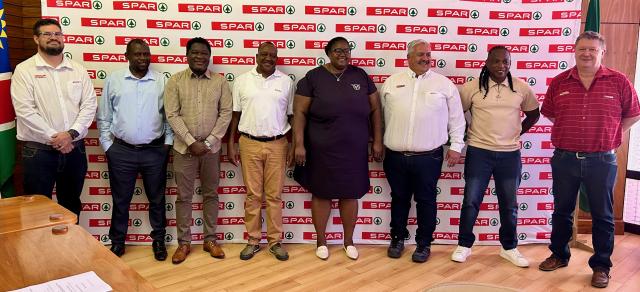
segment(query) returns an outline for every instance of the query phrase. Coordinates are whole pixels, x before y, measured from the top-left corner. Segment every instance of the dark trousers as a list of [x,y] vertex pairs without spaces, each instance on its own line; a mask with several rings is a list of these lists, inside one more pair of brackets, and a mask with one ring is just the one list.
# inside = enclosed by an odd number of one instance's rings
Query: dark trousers
[[407,228],[407,223],[412,197],[416,204],[417,223],[416,240],[417,245],[430,245],[433,240],[433,233],[436,227],[437,213],[436,203],[437,183],[440,176],[443,162],[443,150],[441,148],[429,154],[409,156],[399,152],[392,151],[387,149],[383,165],[384,170],[391,189],[391,236],[395,239],[405,239],[409,237],[409,232]]
[[580,184],[584,185],[591,209],[592,225],[592,236],[594,247],[594,253],[589,260],[590,268],[602,268],[608,270],[612,265],[610,258],[613,251],[614,241],[613,192],[617,169],[616,155],[612,153],[596,153],[584,154],[572,152],[556,149],[551,161],[553,181],[554,209],[552,217],[552,229],[550,249],[557,258],[568,260],[571,256],[568,244],[572,236],[573,216]]
[[146,195],[149,202],[149,221],[152,228],[151,235],[153,240],[164,241],[166,232],[165,193],[168,156],[168,149],[161,145],[147,148],[134,148],[115,143],[106,151],[113,204],[111,226],[109,232],[109,236],[113,244],[123,244],[127,233],[129,217],[129,209],[134,191],[138,173],[141,174]]
[[33,142],[25,142],[22,152],[22,160],[24,168],[24,192],[27,194],[41,194],[51,198],[53,189],[55,184],[58,203],[80,217],[81,207],[80,195],[81,195],[87,170],[87,160],[84,142],[81,140],[74,143],[75,148],[69,153],[63,154],[47,145]]
[[521,178],[521,155],[519,150],[506,152],[494,151],[468,146],[465,159],[465,184],[463,204],[461,209],[458,245],[471,248],[475,240],[473,230],[483,198],[491,177],[493,174],[495,185],[495,192],[498,200],[500,221],[499,238],[502,246],[506,251],[517,247],[517,216],[518,206],[516,197]]

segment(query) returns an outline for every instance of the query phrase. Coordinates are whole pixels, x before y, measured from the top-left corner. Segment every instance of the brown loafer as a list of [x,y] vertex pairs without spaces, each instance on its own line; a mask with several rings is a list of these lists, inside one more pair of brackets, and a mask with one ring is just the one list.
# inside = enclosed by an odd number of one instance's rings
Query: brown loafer
[[539,269],[543,271],[551,271],[555,270],[559,268],[566,267],[568,264],[568,260],[564,260],[559,258],[554,255],[552,255],[546,259],[539,265]]
[[216,243],[212,241],[206,241],[203,246],[203,250],[206,252],[210,253],[211,256],[215,258],[222,259],[225,257],[225,254],[221,247]]
[[594,269],[593,276],[592,274],[591,284],[593,287],[600,288],[606,288],[608,285],[610,277],[608,273],[606,270],[600,269]]
[[175,264],[179,264],[183,262],[189,254],[190,252],[190,244],[180,244],[178,248],[176,250],[172,257],[172,263]]

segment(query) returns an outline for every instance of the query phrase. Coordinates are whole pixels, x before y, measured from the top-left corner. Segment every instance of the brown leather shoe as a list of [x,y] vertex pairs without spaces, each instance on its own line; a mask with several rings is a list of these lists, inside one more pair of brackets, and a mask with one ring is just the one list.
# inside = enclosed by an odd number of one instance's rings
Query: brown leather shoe
[[180,244],[178,248],[176,250],[172,257],[172,263],[175,264],[179,264],[183,262],[189,254],[190,252],[190,244]]
[[539,269],[543,271],[551,271],[555,270],[559,268],[566,267],[568,264],[568,260],[564,260],[559,258],[554,255],[552,255],[546,259],[539,265]]
[[216,243],[212,241],[206,241],[203,246],[203,250],[206,252],[209,252],[211,256],[215,258],[222,259],[225,257],[225,254],[221,247]]
[[593,287],[600,288],[606,288],[608,285],[610,277],[608,273],[606,270],[600,269],[594,269],[593,276],[592,274],[591,284]]

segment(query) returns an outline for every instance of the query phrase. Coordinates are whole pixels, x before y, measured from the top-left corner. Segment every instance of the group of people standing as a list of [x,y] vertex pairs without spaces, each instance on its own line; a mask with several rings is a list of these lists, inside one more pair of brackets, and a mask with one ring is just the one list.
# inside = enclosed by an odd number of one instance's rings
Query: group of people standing
[[[310,70],[297,84],[276,68],[278,49],[268,41],[259,45],[254,69],[239,76],[231,89],[226,80],[210,70],[211,48],[207,40],[195,37],[185,44],[188,68],[169,77],[149,69],[151,51],[146,43],[138,38],[128,42],[125,54],[129,67],[109,74],[99,104],[85,68],[62,55],[64,44],[60,24],[54,19],[37,20],[32,32],[39,53],[17,66],[12,79],[11,93],[17,117],[18,139],[24,142],[25,192],[51,195],[55,184],[59,203],[79,215],[80,199],[87,163],[83,140],[96,112],[101,145],[107,155],[113,206],[110,233],[112,253],[124,255],[130,204],[137,176],[141,175],[150,206],[152,249],[157,261],[167,259],[165,201],[166,169],[171,150],[177,190],[176,211],[178,246],[171,259],[175,265],[184,261],[191,251],[192,200],[195,180],[199,177],[203,206],[204,251],[216,258],[226,257],[216,238],[221,140],[229,128],[228,158],[232,164],[241,166],[247,193],[245,204],[245,223],[249,238],[239,257],[245,261],[261,250],[261,206],[265,200],[268,249],[279,261],[290,258],[282,243],[282,219],[281,194],[286,166],[294,166],[294,179],[312,193],[312,216],[317,238],[316,257],[325,260],[329,257],[325,232],[332,200],[338,199],[344,234],[344,252],[351,260],[360,257],[352,239],[358,215],[358,201],[369,189],[368,158],[382,162],[391,190],[391,240],[386,254],[392,258],[401,258],[408,235],[407,222],[412,199],[416,202],[417,224],[413,262],[427,262],[436,224],[437,185],[443,164],[456,165],[466,144],[464,197],[461,211],[459,241],[450,259],[463,263],[470,254],[475,238],[472,230],[486,189],[493,176],[500,211],[500,256],[520,267],[529,267],[529,262],[517,249],[517,193],[521,174],[520,137],[536,123],[541,113],[553,122],[552,141],[556,148],[552,160],[554,203],[551,256],[538,266],[547,272],[568,265],[572,220],[578,188],[584,183],[592,210],[595,255],[588,261],[593,271],[592,286],[607,287],[613,247],[613,188],[616,172],[615,149],[620,146],[622,133],[640,119],[639,99],[627,77],[601,64],[605,49],[604,37],[594,32],[583,32],[576,41],[576,66],[553,78],[540,112],[537,98],[528,84],[510,74],[510,52],[504,46],[491,47],[479,77],[463,85],[460,90],[446,77],[431,70],[431,45],[421,38],[407,43],[408,69],[390,76],[379,90],[363,69],[350,65],[351,51],[347,38],[335,37],[324,48],[330,62]],[[467,130],[464,112],[470,113]],[[290,135],[293,143],[289,147],[286,136]]]

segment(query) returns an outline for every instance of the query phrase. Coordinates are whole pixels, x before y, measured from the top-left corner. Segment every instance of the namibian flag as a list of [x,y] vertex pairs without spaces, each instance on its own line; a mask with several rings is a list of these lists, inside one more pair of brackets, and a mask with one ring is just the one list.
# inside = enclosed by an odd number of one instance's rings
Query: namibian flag
[[3,2],[4,1],[0,0],[0,196],[5,197],[14,196],[13,186],[11,182],[15,162],[16,150],[16,134],[15,113],[12,104],[10,93],[11,69],[8,54],[8,44],[7,40],[5,16]]

